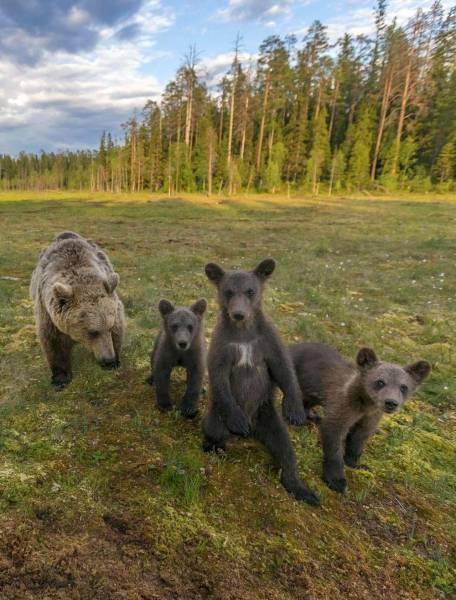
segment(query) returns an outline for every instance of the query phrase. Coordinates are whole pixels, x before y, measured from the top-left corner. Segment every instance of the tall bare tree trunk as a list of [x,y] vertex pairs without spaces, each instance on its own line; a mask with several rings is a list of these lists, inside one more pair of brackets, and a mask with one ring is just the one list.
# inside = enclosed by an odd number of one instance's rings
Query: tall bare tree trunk
[[314,121],[316,121],[318,119],[320,111],[321,106],[322,90],[322,82],[320,81],[317,99],[317,101],[315,109]]
[[390,69],[385,80],[382,99],[380,118],[377,133],[376,143],[373,158],[371,170],[371,181],[375,180],[377,165],[381,146],[388,108],[390,100],[392,84],[392,69]]
[[411,56],[409,56],[409,60],[407,64],[403,90],[401,100],[401,105],[396,136],[396,140],[395,149],[391,171],[392,175],[396,174],[399,160],[401,141],[404,123],[406,109],[409,97],[411,77],[411,71],[412,63]]
[[250,94],[246,93],[245,106],[244,111],[245,111],[242,129],[241,141],[240,152],[240,160],[242,161],[244,157],[246,137],[246,134],[248,118],[249,95]]
[[260,171],[261,163],[262,148],[264,135],[265,123],[268,101],[270,86],[270,72],[267,77],[263,102],[262,113],[259,133],[257,150],[256,165],[256,169],[258,173]]
[[328,196],[331,196],[332,192],[336,163],[336,152],[334,152],[334,153],[331,166],[330,177],[328,192]]
[[329,126],[328,133],[328,139],[330,143],[331,141],[332,133],[334,125],[335,119],[336,107],[338,98],[339,88],[339,80],[336,79],[335,83],[334,94],[331,109],[331,113]]
[[221,102],[220,112],[219,129],[218,139],[219,147],[221,144],[223,135],[224,115],[224,109],[225,101],[224,92],[222,93]]
[[207,192],[210,197],[212,193],[212,181],[213,159],[213,138],[212,131],[210,131],[209,134],[208,163],[207,182]]
[[132,134],[131,141],[131,160],[130,164],[131,178],[131,191],[134,192],[135,190],[136,176],[135,178],[136,158],[136,138],[135,134]]

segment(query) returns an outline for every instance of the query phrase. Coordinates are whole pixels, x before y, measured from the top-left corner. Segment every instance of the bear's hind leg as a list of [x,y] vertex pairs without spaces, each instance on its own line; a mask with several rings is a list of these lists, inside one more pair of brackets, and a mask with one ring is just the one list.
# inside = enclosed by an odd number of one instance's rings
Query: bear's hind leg
[[296,458],[286,426],[279,416],[271,398],[268,401],[260,406],[258,412],[257,421],[253,431],[255,437],[267,447],[277,465],[281,470],[280,481],[288,492],[297,499],[316,506],[320,505],[320,501],[318,497],[299,477]]
[[349,428],[349,424],[336,420],[332,421],[324,417],[320,428],[323,453],[323,479],[330,489],[340,493],[344,492],[347,486],[347,481],[344,474],[344,445],[347,434]]

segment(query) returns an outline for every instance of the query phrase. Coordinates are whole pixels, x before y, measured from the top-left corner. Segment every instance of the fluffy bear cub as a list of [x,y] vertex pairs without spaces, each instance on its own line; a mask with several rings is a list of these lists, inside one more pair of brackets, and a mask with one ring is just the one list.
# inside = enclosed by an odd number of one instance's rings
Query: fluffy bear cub
[[162,319],[162,324],[151,354],[151,374],[147,382],[155,385],[157,402],[158,407],[164,411],[172,409],[172,405],[169,393],[169,387],[172,370],[178,366],[185,367],[187,374],[187,387],[181,405],[181,414],[187,418],[194,418],[198,411],[198,402],[201,391],[205,369],[206,349],[205,345],[203,317],[207,307],[206,299],[200,299],[189,308],[175,306],[167,300],[160,300],[159,309]]
[[262,309],[263,286],[274,270],[276,262],[267,258],[251,271],[226,272],[216,264],[207,264],[205,270],[208,278],[217,287],[219,308],[218,321],[212,336],[208,359],[208,367],[210,394],[210,407],[203,426],[204,434],[203,449],[207,451],[223,449],[229,433],[246,436],[250,433],[266,446],[280,470],[280,479],[286,490],[297,499],[315,505],[319,504],[318,496],[299,478],[296,458],[286,426],[276,409],[274,402],[274,389],[276,383],[284,393],[283,414],[288,421],[295,424],[305,423],[305,413],[297,380],[290,357],[277,331]]
[[431,367],[427,361],[421,360],[404,367],[380,360],[372,349],[363,347],[359,350],[355,364],[345,358],[334,348],[325,344],[315,343],[302,343],[290,347],[290,351],[302,392],[305,409],[308,413],[315,405],[323,405],[324,413],[320,425],[324,459],[323,470],[323,479],[331,489],[342,493],[347,485],[344,473],[344,464],[353,468],[359,467],[359,460],[368,439],[376,430],[383,414],[396,412],[429,374]]

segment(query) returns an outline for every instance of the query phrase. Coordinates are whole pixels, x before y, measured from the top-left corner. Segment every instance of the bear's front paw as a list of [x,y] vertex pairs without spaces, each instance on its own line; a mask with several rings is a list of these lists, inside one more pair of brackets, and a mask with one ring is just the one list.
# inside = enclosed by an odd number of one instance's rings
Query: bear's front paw
[[219,442],[215,442],[215,441],[209,438],[205,438],[203,441],[202,448],[205,453],[214,452],[218,454],[222,454],[224,453],[226,448],[224,443]]
[[331,478],[324,476],[323,478],[328,487],[333,490],[339,493],[344,493],[347,487],[347,481],[344,477],[340,478]]
[[360,456],[354,456],[354,455],[350,453],[346,453],[344,456],[344,463],[349,467],[355,469],[360,468],[359,460]]
[[370,468],[367,464],[363,463],[359,463],[359,458],[354,458],[350,456],[346,455],[344,458],[345,465],[353,469],[363,470],[370,471]]
[[231,412],[228,416],[226,420],[226,426],[231,433],[236,435],[240,435],[245,437],[249,435],[250,431],[250,424],[246,416],[240,407],[236,406]]
[[157,398],[157,406],[161,412],[167,412],[171,410],[172,408],[172,404],[169,398],[170,397],[164,396],[166,397],[161,397]]
[[182,416],[189,419],[193,419],[198,413],[198,404],[197,406],[198,398],[196,397],[188,397],[184,396],[181,406],[181,412]]
[[72,379],[72,374],[59,370],[55,370],[52,374],[51,383],[56,387],[61,389],[70,383]]
[[307,421],[307,416],[302,403],[292,402],[285,398],[283,404],[282,409],[282,413],[284,418],[289,424],[294,425],[304,425]]

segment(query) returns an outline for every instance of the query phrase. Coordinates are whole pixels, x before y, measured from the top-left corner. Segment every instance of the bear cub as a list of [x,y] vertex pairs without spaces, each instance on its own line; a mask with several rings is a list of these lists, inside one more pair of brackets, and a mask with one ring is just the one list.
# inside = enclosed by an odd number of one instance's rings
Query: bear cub
[[428,375],[431,369],[430,364],[422,360],[405,367],[379,360],[371,348],[361,348],[357,354],[356,365],[346,359],[335,349],[325,344],[311,343],[303,343],[290,346],[290,351],[302,392],[304,404],[307,414],[315,405],[324,405],[324,415],[321,420],[320,429],[323,452],[323,479],[331,489],[342,493],[346,488],[347,482],[344,476],[344,464],[352,468],[360,468],[359,460],[368,439],[375,432],[383,414],[396,412]]
[[230,433],[245,436],[251,434],[266,446],[281,471],[280,479],[286,490],[297,499],[315,505],[320,504],[317,495],[300,480],[295,455],[287,429],[274,404],[274,389],[277,384],[284,394],[283,413],[288,421],[294,424],[304,424],[305,415],[298,383],[290,357],[275,328],[262,311],[262,299],[264,284],[274,270],[275,262],[268,258],[251,271],[226,272],[218,265],[210,263],[205,266],[206,277],[217,287],[219,308],[218,321],[212,336],[208,358],[210,406],[203,425],[203,450],[211,451],[225,448],[225,443]]
[[160,331],[155,341],[153,350],[151,354],[151,374],[147,381],[151,385],[155,384],[157,403],[160,410],[166,411],[172,408],[169,392],[170,379],[172,370],[178,366],[185,367],[187,374],[187,387],[181,405],[181,414],[187,418],[194,418],[198,411],[198,401],[201,391],[205,368],[205,360],[206,352],[204,334],[203,317],[207,307],[206,299],[200,299],[189,308],[177,307],[167,300],[161,300],[159,304],[159,310],[162,317],[162,323]]
[[106,254],[93,242],[71,231],[66,231],[59,234],[47,249],[42,252],[31,279],[30,295],[34,303],[37,335],[52,373],[52,383],[60,388],[72,380],[71,350],[74,344],[79,342],[92,352],[99,364],[107,370],[119,367],[124,327],[124,309],[116,291],[119,281],[119,276],[114,270]]

